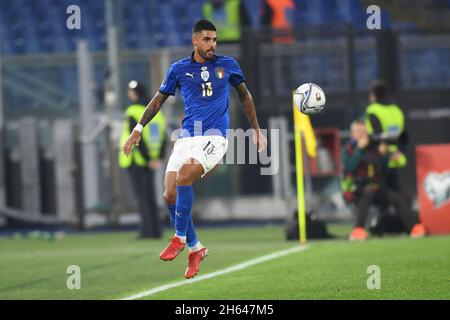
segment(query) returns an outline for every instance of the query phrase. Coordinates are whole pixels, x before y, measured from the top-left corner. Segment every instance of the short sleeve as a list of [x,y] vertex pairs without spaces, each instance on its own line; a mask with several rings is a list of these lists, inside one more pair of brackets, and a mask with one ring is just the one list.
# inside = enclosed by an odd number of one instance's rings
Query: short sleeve
[[232,59],[231,69],[230,72],[230,76],[229,80],[230,84],[236,87],[243,82],[246,81],[246,80],[241,69],[239,65],[235,59]]
[[176,75],[174,71],[174,65],[171,65],[164,80],[159,89],[159,92],[170,95],[175,95],[177,86],[177,80]]

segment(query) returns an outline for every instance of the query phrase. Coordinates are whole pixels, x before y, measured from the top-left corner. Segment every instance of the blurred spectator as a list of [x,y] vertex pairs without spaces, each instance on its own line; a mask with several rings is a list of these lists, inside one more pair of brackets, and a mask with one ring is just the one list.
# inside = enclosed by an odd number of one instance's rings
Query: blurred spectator
[[[121,168],[126,169],[129,175],[131,184],[137,199],[141,221],[139,238],[160,238],[162,235],[162,230],[158,207],[155,195],[156,195],[155,184],[156,172],[161,165],[162,160],[166,143],[166,121],[162,112],[158,112],[149,124],[142,132],[142,139],[136,149],[134,147],[129,157],[125,156],[120,147],[119,150],[119,164]],[[144,111],[149,100],[146,93],[145,86],[137,81],[130,81],[128,88],[128,97],[131,103],[126,109],[125,116],[126,117],[120,143],[123,146],[128,137],[139,121]]]
[[241,37],[240,24],[240,20],[241,16],[240,11],[240,0],[207,0],[203,7],[203,14],[205,19],[209,20],[215,24],[217,28],[217,33],[218,41],[223,42],[235,42],[239,41]]
[[296,79],[298,79],[298,75],[295,71],[301,69],[299,59],[293,59],[286,55],[286,51],[291,50],[292,44],[296,41],[292,33],[293,27],[292,18],[295,5],[294,0],[263,0],[261,10],[261,26],[269,28],[271,36],[268,40],[274,43],[270,50],[270,63],[266,65],[263,72],[269,73],[264,80],[274,93],[287,93],[286,88],[296,83]]
[[344,170],[343,179],[341,183],[344,199],[349,203],[354,205],[355,213],[357,218],[355,226],[350,235],[349,240],[365,240],[368,236],[365,226],[370,206],[373,204],[379,204],[383,207],[394,206],[396,213],[401,219],[404,225],[410,233],[410,237],[421,237],[425,235],[425,230],[423,226],[419,224],[413,213],[408,206],[407,201],[397,192],[386,188],[385,172],[389,162],[393,155],[385,143],[371,140],[367,132],[364,122],[360,120],[355,120],[351,126],[351,138],[342,151],[342,157]]
[[[293,0],[264,0],[261,15],[261,21],[263,26],[269,26],[275,31],[290,31],[293,26],[292,21],[293,11],[295,7]],[[285,35],[283,36],[277,36],[273,38],[274,42],[286,43],[290,43],[294,42],[294,37],[291,35]]]

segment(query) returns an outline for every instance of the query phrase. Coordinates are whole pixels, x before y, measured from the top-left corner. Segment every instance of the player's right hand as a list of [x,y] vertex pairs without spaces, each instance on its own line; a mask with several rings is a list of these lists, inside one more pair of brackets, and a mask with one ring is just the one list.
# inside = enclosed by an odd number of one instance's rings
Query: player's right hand
[[134,145],[138,146],[141,138],[141,134],[137,131],[135,130],[134,129],[128,138],[123,148],[124,155],[128,157],[131,151],[132,146]]
[[267,147],[267,139],[260,129],[256,130],[253,130],[253,141],[254,143],[257,147],[258,152],[264,151]]

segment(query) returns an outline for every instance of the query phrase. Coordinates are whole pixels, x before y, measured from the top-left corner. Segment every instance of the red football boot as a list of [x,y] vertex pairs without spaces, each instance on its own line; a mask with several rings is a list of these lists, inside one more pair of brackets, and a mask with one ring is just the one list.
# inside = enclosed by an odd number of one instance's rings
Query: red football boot
[[166,261],[170,261],[177,257],[184,249],[186,244],[182,242],[179,237],[175,236],[173,236],[170,240],[168,245],[160,254],[160,259]]
[[421,238],[425,236],[426,235],[426,231],[424,226],[422,225],[424,224],[417,223],[419,224],[415,224],[411,230],[410,235],[411,238]]
[[352,231],[349,237],[349,240],[354,241],[352,240],[362,241],[366,240],[368,236],[368,234],[364,228],[360,227],[355,227]]
[[204,260],[208,254],[208,252],[207,248],[203,248],[197,251],[190,252],[188,256],[188,266],[185,273],[185,278],[188,279],[192,278],[198,273],[200,264],[202,260]]

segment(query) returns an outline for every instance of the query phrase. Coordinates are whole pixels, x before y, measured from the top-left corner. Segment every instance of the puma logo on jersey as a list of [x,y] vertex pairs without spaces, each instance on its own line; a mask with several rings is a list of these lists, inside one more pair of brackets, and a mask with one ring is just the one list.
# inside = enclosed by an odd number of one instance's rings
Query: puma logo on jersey
[[191,74],[186,72],[186,76],[190,76],[190,77],[194,78],[194,72]]

